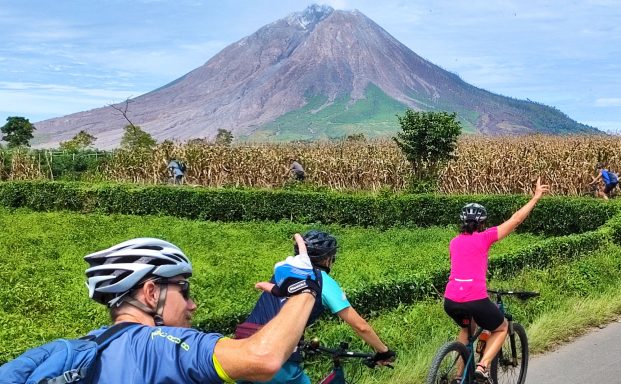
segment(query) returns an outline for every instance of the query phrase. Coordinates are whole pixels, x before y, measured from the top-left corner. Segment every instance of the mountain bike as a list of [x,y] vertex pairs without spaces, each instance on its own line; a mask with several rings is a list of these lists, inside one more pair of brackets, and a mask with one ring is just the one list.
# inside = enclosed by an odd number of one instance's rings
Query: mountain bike
[[[524,384],[528,365],[528,342],[526,333],[522,325],[514,321],[502,299],[503,296],[514,296],[521,300],[525,300],[540,295],[536,292],[488,290],[494,297],[497,305],[509,323],[509,330],[505,341],[500,350],[490,364],[490,384]],[[433,359],[426,384],[468,384],[475,383],[474,373],[476,364],[484,354],[484,343],[479,344],[483,347],[475,349],[475,343],[484,330],[480,326],[473,334],[470,325],[473,318],[469,317],[464,323],[468,330],[468,344],[465,345],[457,341],[448,342],[442,346]]]
[[[346,359],[358,359],[366,366],[371,369],[378,365],[373,359],[374,354],[365,353],[350,351],[348,343],[344,342],[340,343],[338,348],[329,348],[321,346],[319,340],[315,338],[310,341],[301,340],[298,346],[298,350],[303,352],[305,358],[315,355],[322,354],[330,356],[332,363],[332,370],[324,377],[320,380],[318,384],[352,384],[355,382],[350,379],[346,379],[343,364]],[[392,366],[386,364],[386,367],[393,368]]]

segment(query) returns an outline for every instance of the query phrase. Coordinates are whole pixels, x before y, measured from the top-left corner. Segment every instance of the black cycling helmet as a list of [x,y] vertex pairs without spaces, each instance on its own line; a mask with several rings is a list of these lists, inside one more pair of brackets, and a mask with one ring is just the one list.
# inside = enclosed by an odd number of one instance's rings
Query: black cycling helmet
[[470,222],[474,222],[480,224],[484,222],[487,218],[487,212],[484,206],[477,203],[469,203],[463,207],[460,215],[460,219],[464,224]]
[[[335,258],[337,249],[338,247],[336,239],[331,235],[325,232],[316,230],[311,230],[302,236],[306,246],[309,257],[313,263],[321,261],[328,257]],[[293,248],[296,255],[297,255],[299,251],[296,243]]]

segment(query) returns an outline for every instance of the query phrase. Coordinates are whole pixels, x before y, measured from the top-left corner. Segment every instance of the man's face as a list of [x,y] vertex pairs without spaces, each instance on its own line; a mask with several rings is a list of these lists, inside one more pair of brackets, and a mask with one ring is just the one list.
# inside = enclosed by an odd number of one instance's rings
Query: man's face
[[169,281],[163,313],[164,323],[168,326],[172,326],[188,328],[191,326],[191,321],[193,313],[197,307],[193,300],[189,296],[189,281],[182,276],[176,276],[176,277],[169,279]]

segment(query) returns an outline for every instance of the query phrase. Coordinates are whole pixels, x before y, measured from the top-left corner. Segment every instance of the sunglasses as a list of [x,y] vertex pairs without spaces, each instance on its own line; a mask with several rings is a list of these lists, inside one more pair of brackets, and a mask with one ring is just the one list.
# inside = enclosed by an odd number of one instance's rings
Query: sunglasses
[[171,280],[158,280],[157,283],[160,284],[172,285],[176,285],[180,287],[180,291],[183,297],[186,301],[190,299],[190,282],[187,280],[169,281]]

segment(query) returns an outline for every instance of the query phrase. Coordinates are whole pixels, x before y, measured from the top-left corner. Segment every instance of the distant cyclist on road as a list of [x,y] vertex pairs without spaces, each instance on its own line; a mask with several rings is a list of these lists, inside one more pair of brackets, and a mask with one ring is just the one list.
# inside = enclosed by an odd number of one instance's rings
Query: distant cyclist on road
[[[279,295],[286,293],[290,296],[277,316],[253,336],[243,340],[228,339],[219,334],[207,333],[189,328],[196,305],[190,296],[190,283],[188,279],[192,274],[192,266],[186,255],[175,245],[156,238],[140,238],[127,241],[84,257],[91,267],[86,270],[90,298],[108,306],[113,323],[131,322],[136,323],[115,339],[102,352],[96,367],[93,383],[231,383],[238,379],[267,380],[277,372],[297,345],[315,302],[315,297],[321,294],[320,282],[305,251],[304,243],[300,235],[296,234],[300,254],[275,265],[276,285],[271,284],[272,292]],[[95,336],[103,333],[108,326],[92,332]]]
[[507,221],[497,226],[485,229],[487,214],[486,210],[481,204],[471,203],[464,206],[460,215],[461,225],[460,234],[451,240],[449,247],[451,266],[449,281],[446,287],[444,298],[444,308],[446,312],[461,328],[458,337],[458,341],[464,344],[468,344],[468,330],[464,325],[464,320],[472,316],[474,322],[471,326],[473,332],[478,325],[491,332],[482,358],[476,368],[475,375],[476,381],[487,383],[489,379],[488,369],[491,361],[499,351],[506,337],[508,329],[508,323],[499,309],[488,297],[486,282],[486,277],[488,265],[488,252],[492,244],[504,238],[526,219],[544,193],[549,192],[549,186],[541,184],[540,177],[536,184],[534,195],[529,202],[512,215]]
[[589,185],[596,185],[601,182],[605,185],[603,190],[597,189],[597,196],[601,197],[607,200],[610,198],[614,190],[618,184],[618,176],[614,173],[607,169],[607,163],[603,162],[599,162],[596,166],[596,170],[598,174]]
[[[392,351],[382,342],[373,329],[356,311],[349,302],[340,286],[329,274],[336,258],[337,248],[337,242],[335,238],[326,232],[312,230],[303,235],[303,239],[312,264],[321,271],[320,278],[322,289],[321,300],[317,300],[309,318],[307,326],[315,322],[326,309],[340,317],[367,343],[376,351],[374,360],[380,364],[386,364],[394,360],[396,353]],[[248,337],[261,329],[280,313],[283,307],[289,299],[281,299],[263,292],[247,320],[237,327],[236,338]],[[301,367],[302,355],[296,351],[289,359],[278,373],[269,381],[263,383],[278,384],[310,384],[310,380]],[[265,292],[270,290],[270,283],[261,283]],[[299,243],[294,246],[294,252],[298,253]]]

